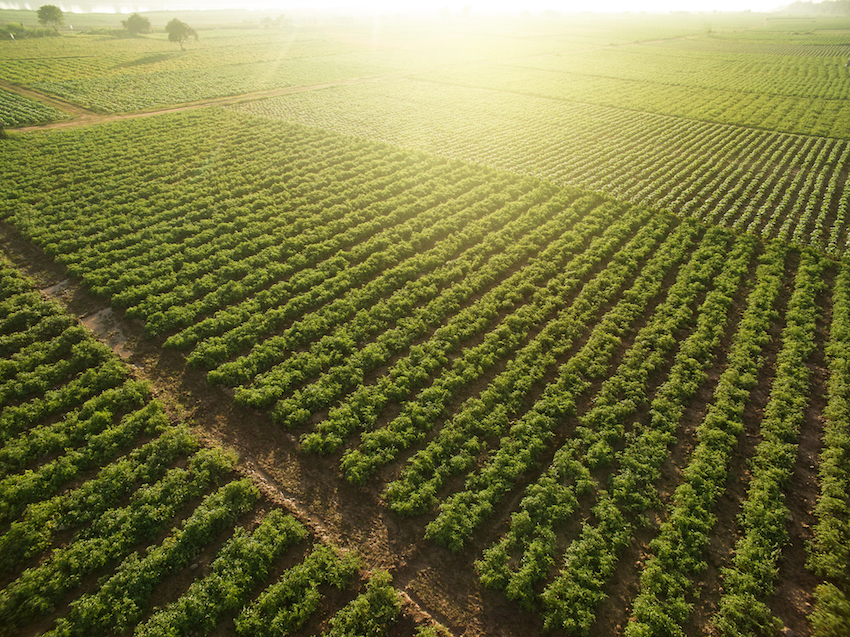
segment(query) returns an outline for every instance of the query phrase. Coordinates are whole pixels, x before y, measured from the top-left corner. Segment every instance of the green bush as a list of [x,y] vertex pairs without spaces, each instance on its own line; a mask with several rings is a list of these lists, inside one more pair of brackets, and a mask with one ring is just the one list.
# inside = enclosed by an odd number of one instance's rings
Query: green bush
[[366,592],[360,595],[338,612],[330,621],[330,630],[325,634],[329,637],[377,637],[386,634],[388,627],[396,620],[401,609],[401,602],[398,592],[391,586],[391,576],[386,571],[377,571],[368,582]]
[[850,633],[850,600],[836,587],[830,584],[822,584],[815,589],[816,610],[810,615],[813,633],[817,637],[844,637]]

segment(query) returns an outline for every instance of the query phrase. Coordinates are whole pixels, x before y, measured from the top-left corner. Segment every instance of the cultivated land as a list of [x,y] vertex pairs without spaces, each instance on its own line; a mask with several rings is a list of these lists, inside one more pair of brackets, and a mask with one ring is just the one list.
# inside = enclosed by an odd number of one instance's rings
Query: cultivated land
[[[1,43],[0,114],[9,126],[59,120],[0,139],[3,294],[0,304],[1,550],[0,634],[142,633],[337,634],[368,616],[391,634],[719,635],[847,634],[850,583],[848,356],[850,325],[847,205],[850,194],[850,20],[713,14],[662,16],[566,16],[305,22],[204,29],[183,53],[161,33],[130,39],[103,32]],[[57,297],[107,348],[43,296]],[[175,449],[154,467],[147,459],[156,445]]]

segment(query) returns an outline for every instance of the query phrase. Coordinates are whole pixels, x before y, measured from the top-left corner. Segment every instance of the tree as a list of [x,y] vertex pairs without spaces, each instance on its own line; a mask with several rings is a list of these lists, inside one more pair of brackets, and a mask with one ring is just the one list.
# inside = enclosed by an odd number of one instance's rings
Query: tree
[[136,13],[132,13],[126,20],[122,20],[122,24],[127,31],[132,34],[149,33],[151,30],[151,24],[149,19]]
[[196,31],[185,23],[174,17],[165,27],[168,34],[169,41],[179,43],[182,51],[184,50],[183,43],[185,41],[190,37],[194,37],[197,42],[198,38],[198,35]]
[[54,5],[43,5],[37,10],[37,15],[39,22],[58,31],[58,27],[64,22],[64,15],[61,9]]
[[262,19],[260,24],[265,28],[274,27],[279,28],[283,26],[288,26],[291,24],[291,20],[284,15],[282,14],[274,19],[268,16]]

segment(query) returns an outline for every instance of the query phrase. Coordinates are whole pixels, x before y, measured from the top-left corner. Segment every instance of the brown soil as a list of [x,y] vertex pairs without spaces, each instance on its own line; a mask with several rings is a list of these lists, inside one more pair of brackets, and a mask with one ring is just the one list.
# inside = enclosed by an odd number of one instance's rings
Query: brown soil
[[240,470],[254,479],[271,501],[288,509],[320,539],[361,553],[367,570],[383,568],[393,573],[395,585],[409,598],[408,617],[435,618],[456,634],[518,636],[542,631],[540,618],[520,610],[500,594],[480,588],[472,568],[473,552],[457,556],[423,539],[425,520],[400,518],[383,507],[377,485],[362,488],[350,486],[339,476],[337,455],[324,458],[300,453],[297,437],[271,422],[267,413],[238,407],[227,390],[207,384],[202,371],[188,367],[182,354],[162,348],[162,339],[145,338],[142,322],[125,318],[123,311],[110,309],[107,301],[90,294],[80,280],[70,277],[65,269],[7,225],[0,222],[0,249],[48,295],[57,300],[94,331],[96,336],[116,348],[138,377],[152,381],[155,394],[172,415],[191,423],[200,439],[236,450],[240,457]]

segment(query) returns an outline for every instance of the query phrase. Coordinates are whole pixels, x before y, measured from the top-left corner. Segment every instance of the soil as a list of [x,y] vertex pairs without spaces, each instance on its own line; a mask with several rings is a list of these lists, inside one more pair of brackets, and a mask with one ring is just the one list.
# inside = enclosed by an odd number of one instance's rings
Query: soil
[[146,338],[142,321],[127,318],[121,310],[113,310],[105,299],[92,295],[79,279],[69,276],[65,268],[28,241],[7,224],[0,222],[0,248],[24,274],[34,279],[42,293],[60,302],[101,340],[111,345],[132,368],[135,376],[152,382],[155,394],[172,416],[185,420],[203,441],[238,451],[240,471],[255,480],[269,500],[284,507],[309,528],[315,537],[343,548],[356,550],[362,557],[367,571],[383,567],[393,573],[395,586],[407,597],[406,617],[434,618],[457,635],[489,635],[511,637],[542,632],[542,622],[537,615],[520,610],[498,593],[484,590],[479,586],[471,564],[478,554],[454,555],[424,539],[425,519],[402,519],[387,510],[380,499],[379,486],[353,487],[340,478],[338,467],[339,454],[323,457],[299,453],[298,437],[274,424],[267,413],[238,406],[226,389],[208,384],[202,371],[189,367],[182,354],[163,348],[161,339]]
[[[183,355],[163,347],[163,339],[145,337],[143,324],[110,307],[107,300],[91,294],[82,283],[8,224],[0,222],[0,247],[20,270],[35,280],[44,295],[57,300],[129,364],[135,376],[150,380],[158,397],[173,416],[191,423],[200,439],[236,450],[240,456],[239,471],[260,486],[269,501],[289,509],[320,540],[361,553],[367,572],[381,567],[390,571],[405,600],[404,622],[437,620],[457,635],[496,635],[508,637],[543,632],[540,616],[522,610],[499,593],[480,587],[472,563],[506,525],[507,513],[476,535],[468,550],[456,555],[423,539],[426,516],[401,518],[386,509],[380,497],[381,480],[362,487],[351,486],[338,474],[339,453],[325,457],[301,454],[297,436],[273,423],[266,412],[241,407],[232,399],[232,391],[208,384],[202,371],[188,366]],[[805,616],[809,611],[815,580],[805,569],[805,546],[813,521],[811,512],[817,497],[817,462],[827,374],[821,348],[810,363],[813,402],[800,438],[799,459],[789,496],[791,541],[784,551],[776,593],[771,604],[797,635],[810,635]],[[757,425],[766,402],[782,321],[776,321],[766,355],[764,373],[745,412],[748,428],[733,461],[729,489],[717,505],[718,527],[726,531],[712,541],[706,577],[710,582],[688,626],[697,632],[711,631],[708,621],[716,603],[720,569],[728,563],[735,538],[735,520],[746,486],[746,459],[757,442]],[[649,527],[640,530],[622,558],[617,580],[608,588],[609,599],[601,605],[595,626],[609,634],[619,634],[629,615],[625,605],[637,590],[637,573],[664,512],[651,513]],[[721,356],[686,419],[689,435],[701,419],[712,387],[721,373],[725,357]],[[673,491],[693,440],[683,431],[685,439],[665,469],[661,498],[668,500],[663,484]],[[819,340],[826,343],[829,320],[829,301],[822,295]],[[194,573],[187,571],[168,585],[178,592],[187,586]],[[590,514],[587,502],[576,522]],[[59,608],[52,617],[63,615],[67,608]],[[162,599],[170,598],[170,591],[162,591]],[[206,564],[200,556],[197,569]],[[785,289],[783,304],[791,292]]]
[[[91,294],[79,279],[69,276],[65,268],[0,221],[0,248],[22,271],[36,280],[44,295],[56,299],[132,367],[134,375],[152,381],[156,395],[173,415],[191,423],[200,439],[236,450],[240,456],[239,470],[257,483],[270,501],[287,508],[321,540],[361,553],[367,571],[381,567],[390,571],[404,599],[404,618],[396,629],[410,635],[413,622],[439,621],[455,635],[489,635],[510,637],[543,633],[539,615],[524,611],[500,594],[480,587],[471,565],[481,552],[483,535],[491,540],[499,524],[479,533],[474,547],[455,555],[423,539],[425,518],[402,519],[387,510],[380,497],[381,481],[362,487],[351,486],[339,476],[339,453],[325,457],[301,453],[297,436],[273,423],[266,412],[241,407],[234,402],[231,391],[207,384],[203,371],[189,367],[182,354],[163,348],[164,339],[145,337],[142,321],[127,318],[122,310],[114,310],[106,299]],[[813,403],[800,439],[799,460],[789,497],[791,544],[786,548],[772,608],[786,610],[785,622],[799,636],[810,632],[805,620],[814,578],[805,571],[805,540],[810,536],[811,512],[818,495],[816,477],[826,374],[821,351],[812,363]],[[103,115],[33,90],[0,81],[0,88],[45,102],[72,115],[70,120],[15,129],[22,132],[74,127],[204,107],[247,102],[274,96],[406,76],[401,72],[321,84],[291,87],[208,100],[144,112]],[[636,593],[635,565],[640,565],[664,512],[658,511],[651,514],[651,525],[639,532],[621,561],[631,574],[618,570],[616,582],[608,590],[613,596],[601,606],[596,626],[619,633],[627,616],[623,606]],[[686,420],[685,441],[665,468],[665,481],[672,493],[693,440],[689,437],[702,416],[710,395],[707,389],[701,392]],[[734,529],[734,516],[740,504],[740,492],[721,501],[718,517]],[[712,544],[711,569],[716,570],[726,562],[735,536],[729,533],[722,546]],[[758,395],[748,410],[748,417],[756,418],[767,397]],[[722,361],[709,371],[710,387],[722,372]],[[697,612],[690,627],[705,629],[705,618]],[[742,456],[735,466],[741,477],[746,463]],[[173,585],[186,587],[192,572]],[[826,340],[825,321],[818,337]],[[309,627],[319,631],[322,618]],[[662,501],[671,494],[661,492]]]

